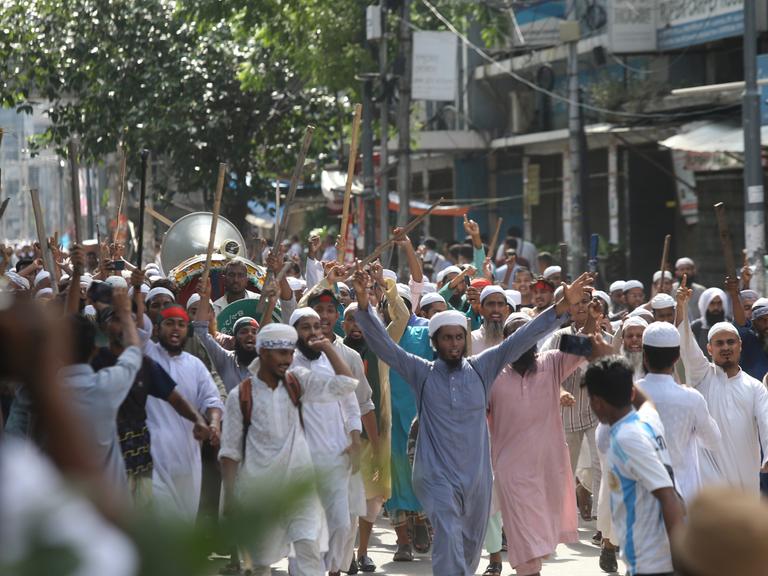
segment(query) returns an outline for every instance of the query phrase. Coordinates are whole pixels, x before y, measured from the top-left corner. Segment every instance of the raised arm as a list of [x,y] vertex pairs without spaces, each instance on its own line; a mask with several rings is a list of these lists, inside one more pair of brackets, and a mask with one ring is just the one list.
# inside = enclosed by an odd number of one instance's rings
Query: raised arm
[[712,366],[709,362],[696,341],[690,326],[688,315],[688,301],[692,291],[683,284],[677,291],[677,314],[682,316],[681,322],[678,326],[678,331],[680,335],[680,354],[685,370],[687,384],[693,387],[697,387],[703,380]]

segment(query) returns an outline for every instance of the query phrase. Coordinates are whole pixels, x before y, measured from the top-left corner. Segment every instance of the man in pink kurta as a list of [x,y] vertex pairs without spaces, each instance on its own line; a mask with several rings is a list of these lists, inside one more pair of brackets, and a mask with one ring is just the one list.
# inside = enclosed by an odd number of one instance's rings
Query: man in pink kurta
[[[508,543],[508,561],[518,574],[526,576],[539,573],[542,559],[554,552],[558,544],[578,541],[577,511],[570,460],[560,413],[561,384],[586,358],[552,350],[537,355],[535,347],[512,365],[507,366],[495,382],[490,398],[489,424],[491,436],[491,449],[496,489]],[[507,322],[505,335],[522,325],[525,321],[512,314]]]

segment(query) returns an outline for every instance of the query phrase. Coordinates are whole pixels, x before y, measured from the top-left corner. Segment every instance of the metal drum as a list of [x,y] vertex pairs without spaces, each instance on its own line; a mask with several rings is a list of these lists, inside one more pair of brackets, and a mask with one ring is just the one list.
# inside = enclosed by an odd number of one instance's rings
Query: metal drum
[[[169,271],[176,268],[183,262],[195,256],[205,255],[207,251],[212,219],[212,213],[206,212],[197,212],[188,214],[177,220],[171,225],[164,236],[161,252],[161,264],[164,271]],[[214,245],[215,250],[226,251],[230,256],[238,255],[243,256],[247,254],[245,241],[237,227],[224,217],[219,216],[217,223]]]

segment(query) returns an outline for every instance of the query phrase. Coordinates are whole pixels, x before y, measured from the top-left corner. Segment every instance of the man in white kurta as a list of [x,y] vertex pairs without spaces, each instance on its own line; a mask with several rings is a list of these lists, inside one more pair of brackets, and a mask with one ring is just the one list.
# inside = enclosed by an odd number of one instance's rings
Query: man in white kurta
[[[200,443],[193,436],[193,423],[179,416],[171,405],[164,401],[150,397],[146,403],[148,428],[151,436],[151,452],[153,463],[153,500],[158,508],[193,522],[198,512],[202,479]],[[177,384],[176,389],[182,396],[210,421],[211,427],[215,429],[213,443],[218,441],[221,411],[223,407],[218,390],[204,364],[197,358],[182,350],[189,331],[189,318],[183,308],[175,305],[160,311],[158,334],[158,342],[147,341],[144,346],[145,355],[158,363]]]
[[[264,493],[270,485],[284,487],[292,482],[301,481],[314,474],[314,466],[301,421],[300,411],[291,398],[281,377],[276,388],[271,386],[259,376],[263,361],[257,358],[249,366],[252,389],[252,412],[243,450],[243,416],[239,398],[240,384],[228,394],[225,412],[227,421],[219,454],[224,470],[226,491],[228,460],[240,464],[234,494],[225,496],[240,501],[248,497],[249,485]],[[249,548],[257,576],[269,573],[269,566],[285,556],[289,546],[293,545],[296,556],[292,566],[294,576],[318,576],[325,571],[320,552],[320,541],[324,531],[322,505],[314,489],[289,516],[281,520],[259,544]],[[301,367],[293,367],[288,371],[299,383],[302,410],[312,402],[335,404],[339,398],[353,392],[357,384],[356,380],[345,375],[322,375]],[[258,350],[293,350],[297,339],[296,332],[289,325],[271,324],[262,328],[257,341]]]
[[[350,534],[354,535],[357,523],[352,520],[365,512],[364,493],[352,494],[350,490],[353,468],[353,451],[359,448],[362,425],[359,403],[353,390],[333,402],[309,401],[303,404],[303,415],[306,437],[316,470],[322,474],[319,492],[327,520],[329,541],[325,559],[326,569],[333,574],[350,567],[354,551],[349,543]],[[311,342],[322,337],[319,315],[312,308],[304,307],[295,310],[288,322],[298,331],[298,349],[295,353],[292,368],[304,368],[316,374],[328,377],[336,374],[326,352],[316,353],[309,347]]]
[[[718,323],[711,327],[708,333],[708,347],[713,357],[713,362],[709,362],[694,338],[687,315],[687,294],[681,294],[685,289],[678,291],[678,310],[683,310],[683,319],[678,328],[681,339],[681,354],[688,383],[699,391],[707,401],[709,410],[719,427],[722,437],[719,448],[715,450],[700,449],[700,466],[704,485],[723,483],[757,493],[759,489],[759,471],[768,461],[768,392],[762,383],[746,374],[738,365],[741,349],[741,340],[735,327],[727,322]],[[761,442],[763,456],[761,460]]]

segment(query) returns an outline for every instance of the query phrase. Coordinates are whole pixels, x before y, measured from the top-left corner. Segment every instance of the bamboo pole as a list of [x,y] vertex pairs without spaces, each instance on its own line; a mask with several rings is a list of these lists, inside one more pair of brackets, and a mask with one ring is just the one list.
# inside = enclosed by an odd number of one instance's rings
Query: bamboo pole
[[356,163],[359,140],[359,133],[361,121],[362,108],[362,104],[356,104],[351,137],[345,191],[343,205],[342,219],[340,235],[341,239],[337,257],[338,263],[343,263],[346,249],[352,187],[354,179],[354,174]]
[[54,294],[58,294],[58,285],[55,264],[48,241],[39,196],[39,190],[31,187],[30,192],[31,200],[34,214],[37,233],[45,269],[51,274],[51,287]]
[[220,163],[217,183],[215,193],[211,225],[207,250],[205,267],[201,277],[201,286],[206,286],[209,278],[218,220],[223,193],[224,183],[228,166],[226,163]]

